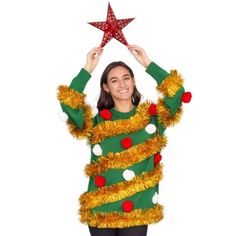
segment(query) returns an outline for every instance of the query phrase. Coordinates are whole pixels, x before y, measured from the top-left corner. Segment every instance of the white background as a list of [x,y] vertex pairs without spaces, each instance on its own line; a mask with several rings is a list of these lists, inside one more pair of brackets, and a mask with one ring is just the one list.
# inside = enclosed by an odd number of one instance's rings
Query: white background
[[[56,87],[61,84],[68,84],[84,65],[87,51],[100,44],[103,32],[87,24],[90,21],[102,21],[106,19],[107,0],[94,1],[64,0],[25,0],[17,1],[9,0],[0,2],[0,95],[1,109],[0,136],[1,140],[0,159],[0,235],[7,236],[19,235],[30,236],[48,235],[67,236],[89,235],[87,226],[79,223],[77,218],[78,198],[87,188],[88,180],[83,173],[84,167],[89,161],[89,151],[85,141],[77,141],[67,131],[67,126],[57,118],[60,107],[56,97]],[[144,1],[110,0],[111,5],[118,19],[136,17],[123,31],[128,43],[140,45],[156,63],[167,70],[176,69],[184,76],[186,90],[194,93],[191,104],[184,104],[184,116],[178,125],[167,131],[169,142],[163,153],[164,177],[160,187],[160,203],[165,206],[165,218],[162,222],[149,226],[149,236],[159,235],[166,236],[174,235],[191,236],[206,235],[236,235],[235,220],[236,205],[235,180],[235,90],[235,77],[236,45],[235,26],[236,18],[233,0],[167,0],[163,1],[149,0]],[[123,60],[132,67],[135,73],[138,87],[145,98],[156,100],[155,82],[134,59],[124,45],[114,39],[105,46],[103,55],[97,68],[87,86],[85,91],[91,104],[95,106],[99,90],[99,79],[102,71],[109,62],[116,60]]]

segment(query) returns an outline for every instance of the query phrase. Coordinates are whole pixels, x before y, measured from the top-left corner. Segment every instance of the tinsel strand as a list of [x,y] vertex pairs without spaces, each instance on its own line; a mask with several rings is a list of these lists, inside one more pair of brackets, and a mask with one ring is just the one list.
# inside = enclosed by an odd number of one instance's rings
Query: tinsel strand
[[164,136],[157,135],[153,138],[149,139],[143,143],[136,145],[132,147],[127,150],[117,153],[110,152],[105,156],[100,157],[96,163],[88,164],[86,165],[85,170],[85,174],[88,176],[94,176],[102,173],[109,169],[111,169],[126,168],[144,160],[148,158],[152,155],[158,152],[159,152],[166,146],[167,142],[167,138]]

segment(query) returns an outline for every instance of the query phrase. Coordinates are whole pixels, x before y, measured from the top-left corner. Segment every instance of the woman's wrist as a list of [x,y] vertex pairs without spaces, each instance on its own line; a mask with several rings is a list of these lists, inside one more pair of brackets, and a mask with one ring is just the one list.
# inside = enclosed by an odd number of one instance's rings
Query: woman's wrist
[[86,64],[83,68],[90,74],[92,73],[92,71],[91,67],[90,67],[87,65]]
[[152,62],[149,58],[145,60],[144,63],[144,67],[147,68],[148,68],[148,67],[151,63]]

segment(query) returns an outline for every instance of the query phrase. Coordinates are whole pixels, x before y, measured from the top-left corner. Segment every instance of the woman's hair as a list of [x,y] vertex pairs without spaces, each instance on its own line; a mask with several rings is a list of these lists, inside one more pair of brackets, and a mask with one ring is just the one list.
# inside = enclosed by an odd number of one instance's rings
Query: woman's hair
[[[99,98],[97,103],[97,107],[99,111],[103,110],[104,109],[110,109],[114,107],[114,102],[112,97],[110,93],[106,92],[103,87],[103,84],[107,84],[107,77],[109,72],[114,68],[121,66],[127,69],[133,79],[134,77],[134,76],[133,72],[130,67],[123,62],[121,61],[116,61],[111,63],[107,66],[102,74],[100,81],[100,87],[101,89]],[[137,106],[139,104],[141,97],[141,95],[137,89],[135,85],[134,88],[131,100],[133,104]]]

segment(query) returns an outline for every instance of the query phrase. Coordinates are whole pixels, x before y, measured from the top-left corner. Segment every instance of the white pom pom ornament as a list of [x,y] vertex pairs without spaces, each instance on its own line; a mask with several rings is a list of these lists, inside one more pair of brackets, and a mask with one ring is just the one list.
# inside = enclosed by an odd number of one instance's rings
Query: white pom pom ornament
[[98,110],[96,106],[92,106],[92,115],[93,117],[97,115],[98,114]]
[[148,134],[152,134],[156,132],[156,126],[154,124],[150,124],[146,126],[145,129]]
[[59,112],[58,115],[60,120],[64,122],[66,122],[67,121],[69,117],[68,116],[65,112]]
[[97,156],[101,156],[102,154],[102,150],[100,145],[98,144],[94,145],[94,146],[92,150],[93,153]]
[[159,196],[157,192],[156,191],[152,198],[152,200],[153,204],[157,204],[159,199]]
[[123,174],[123,178],[128,181],[132,180],[135,176],[135,174],[132,170],[128,170],[128,169],[124,171]]

